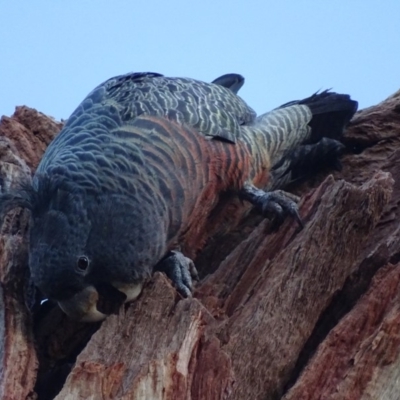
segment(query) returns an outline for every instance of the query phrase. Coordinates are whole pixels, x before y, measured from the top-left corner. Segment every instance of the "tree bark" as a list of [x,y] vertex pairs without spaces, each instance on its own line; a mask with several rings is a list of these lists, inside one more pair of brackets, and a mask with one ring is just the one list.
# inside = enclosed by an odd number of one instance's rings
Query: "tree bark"
[[[156,273],[137,300],[122,307],[118,315],[111,315],[103,323],[87,324],[70,321],[51,301],[38,306],[35,290],[29,283],[27,252],[28,213],[21,210],[11,211],[3,222],[0,239],[0,399],[193,399],[282,399],[286,400],[349,399],[399,399],[400,386],[400,228],[398,220],[400,197],[400,91],[381,103],[357,113],[344,136],[347,151],[342,160],[343,168],[340,172],[320,171],[314,176],[289,188],[301,197],[300,212],[305,225],[303,231],[289,218],[276,232],[271,232],[269,222],[252,213],[238,224],[237,228],[223,235],[211,237],[195,261],[201,277],[192,299],[182,299],[162,273]],[[0,185],[8,189],[34,171],[47,145],[63,125],[28,107],[18,107],[13,117],[2,117],[0,124]],[[222,221],[226,216],[216,215],[213,221]]]

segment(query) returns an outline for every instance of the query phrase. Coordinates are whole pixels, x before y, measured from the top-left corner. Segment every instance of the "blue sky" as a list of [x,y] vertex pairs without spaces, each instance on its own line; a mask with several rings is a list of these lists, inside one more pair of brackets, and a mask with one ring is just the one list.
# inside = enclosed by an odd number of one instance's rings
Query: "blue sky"
[[27,105],[59,119],[68,117],[84,97],[97,85],[110,77],[132,71],[150,71],[172,76],[184,76],[209,81],[224,73],[237,72],[245,76],[246,82],[240,94],[259,114],[291,100],[305,97],[319,89],[332,88],[337,91],[348,93],[358,100],[362,108],[378,103],[400,88],[400,1],[340,0],[328,2],[323,1],[213,0],[192,1],[184,0],[151,1],[134,0],[30,1],[10,0],[1,2],[0,47],[0,115],[11,115],[17,105]]

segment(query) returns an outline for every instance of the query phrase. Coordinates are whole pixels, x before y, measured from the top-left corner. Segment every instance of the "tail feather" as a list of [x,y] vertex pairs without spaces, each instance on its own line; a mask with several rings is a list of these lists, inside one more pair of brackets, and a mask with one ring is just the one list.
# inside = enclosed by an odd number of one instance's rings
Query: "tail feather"
[[309,97],[302,100],[289,102],[279,107],[280,108],[296,105],[305,105],[311,110],[312,118],[308,124],[311,129],[311,134],[306,143],[316,143],[323,137],[339,140],[345,128],[357,110],[358,106],[357,101],[351,100],[350,96],[346,94],[340,94],[326,90],[320,93],[316,93]]
[[288,148],[285,154],[278,158],[273,165],[272,172],[272,184],[274,188],[283,187],[288,183],[302,178],[325,166],[330,165],[336,166],[340,165],[338,160],[343,151],[344,146],[340,143],[344,130],[357,110],[358,103],[351,99],[349,95],[335,93],[327,90],[320,93],[316,93],[305,99],[286,103],[277,109],[287,108],[298,105],[306,105],[311,113],[311,118],[307,125],[311,128],[307,137],[302,142]]

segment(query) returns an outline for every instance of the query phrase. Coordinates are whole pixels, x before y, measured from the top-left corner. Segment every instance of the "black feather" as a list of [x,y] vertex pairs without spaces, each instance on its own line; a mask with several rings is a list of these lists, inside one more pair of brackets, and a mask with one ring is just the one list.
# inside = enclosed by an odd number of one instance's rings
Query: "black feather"
[[32,186],[30,182],[23,181],[19,183],[18,187],[15,189],[10,191],[6,191],[0,194],[0,220],[3,220],[5,214],[13,209],[18,208],[24,208],[32,210],[34,206],[34,192]]
[[282,108],[294,105],[307,105],[310,109],[312,113],[312,119],[309,124],[312,130],[308,143],[317,143],[322,137],[326,137],[338,140],[342,137],[343,131],[357,110],[358,106],[358,102],[350,99],[349,95],[332,92],[326,90],[320,93],[316,93],[309,97],[302,100],[287,102],[278,108]]
[[229,89],[234,93],[235,93],[236,95],[243,85],[245,80],[243,76],[239,74],[231,73],[220,76],[211,82],[215,84],[225,87]]

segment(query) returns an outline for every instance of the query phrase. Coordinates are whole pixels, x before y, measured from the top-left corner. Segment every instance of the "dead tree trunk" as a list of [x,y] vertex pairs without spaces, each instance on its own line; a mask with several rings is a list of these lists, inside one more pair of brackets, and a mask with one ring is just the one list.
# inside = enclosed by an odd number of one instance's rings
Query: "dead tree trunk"
[[[112,315],[100,324],[83,324],[68,320],[59,309],[49,302],[30,311],[35,291],[28,283],[27,244],[28,214],[21,211],[10,213],[3,224],[0,239],[0,399],[193,399],[282,399],[286,400],[349,399],[399,399],[400,393],[400,201],[400,91],[382,103],[357,113],[345,136],[348,153],[343,158],[343,170],[328,176],[330,171],[320,171],[318,175],[291,189],[302,196],[301,215],[306,225],[302,231],[291,221],[286,221],[278,232],[270,233],[268,222],[252,214],[232,232],[220,237],[213,237],[195,262],[203,277],[192,299],[181,299],[162,274],[156,274],[137,301],[122,307],[118,315]],[[63,125],[31,109],[21,106],[11,118],[3,117],[0,126],[0,184],[7,188],[34,170],[46,146]]]

